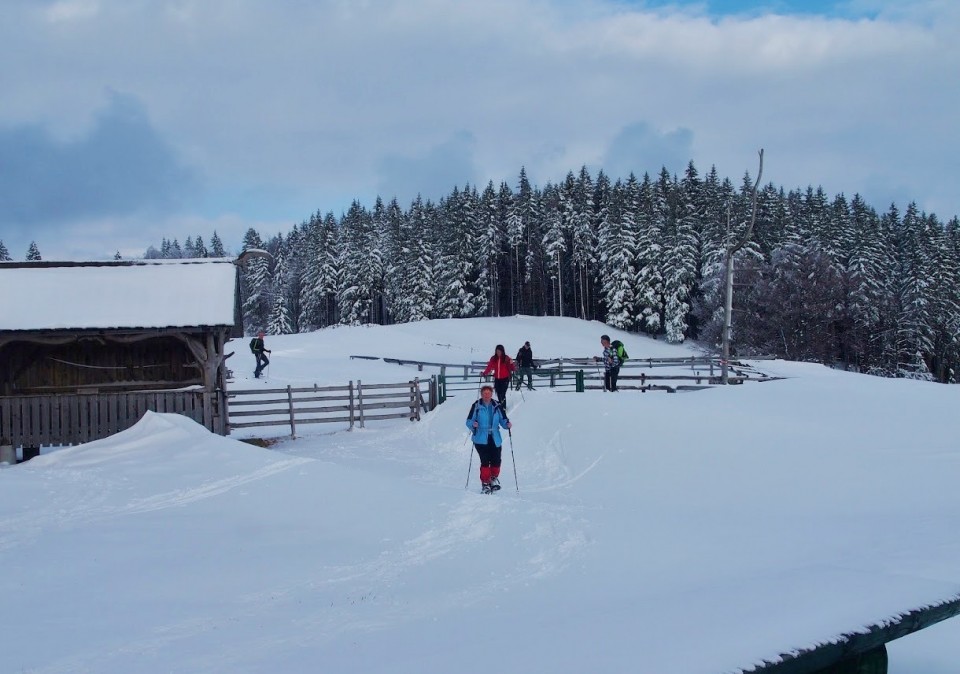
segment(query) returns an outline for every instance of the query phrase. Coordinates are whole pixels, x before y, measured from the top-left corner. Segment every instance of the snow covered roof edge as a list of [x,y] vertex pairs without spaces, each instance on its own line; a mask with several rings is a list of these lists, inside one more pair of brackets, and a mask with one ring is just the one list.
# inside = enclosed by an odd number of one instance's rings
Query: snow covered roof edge
[[103,329],[144,329],[231,326],[237,325],[237,268],[229,258],[205,258],[186,260],[137,260],[133,261],[0,263],[0,282],[6,291],[0,295],[0,331],[27,331]]

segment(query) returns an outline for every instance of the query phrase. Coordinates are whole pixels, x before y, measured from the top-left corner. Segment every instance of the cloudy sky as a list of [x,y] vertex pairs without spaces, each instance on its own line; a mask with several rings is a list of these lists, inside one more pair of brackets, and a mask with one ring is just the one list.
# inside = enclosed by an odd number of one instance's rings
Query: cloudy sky
[[0,9],[0,238],[19,260],[34,239],[45,259],[138,256],[162,238],[218,234],[234,251],[250,225],[263,234],[284,232],[316,211],[341,213],[355,198],[370,206],[376,196],[397,197],[405,208],[418,192],[435,199],[458,185],[515,182],[522,165],[536,185],[558,180],[583,165],[616,177],[668,169],[679,174],[691,158],[703,174],[712,166],[738,184],[745,171],[756,172],[757,149],[765,148],[764,180],[789,188],[822,185],[829,195],[859,193],[878,210],[912,201],[945,220],[960,212],[960,104],[960,3],[955,0],[799,0],[678,2],[606,0],[2,0]]

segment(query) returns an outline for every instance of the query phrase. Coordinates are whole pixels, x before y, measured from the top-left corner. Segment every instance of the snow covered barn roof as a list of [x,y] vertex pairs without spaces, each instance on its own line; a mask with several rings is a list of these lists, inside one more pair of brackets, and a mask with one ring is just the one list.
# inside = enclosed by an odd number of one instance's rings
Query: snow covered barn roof
[[237,324],[237,268],[229,258],[187,260],[148,260],[128,261],[0,263],[0,331],[80,330],[85,329],[144,329],[231,326]]

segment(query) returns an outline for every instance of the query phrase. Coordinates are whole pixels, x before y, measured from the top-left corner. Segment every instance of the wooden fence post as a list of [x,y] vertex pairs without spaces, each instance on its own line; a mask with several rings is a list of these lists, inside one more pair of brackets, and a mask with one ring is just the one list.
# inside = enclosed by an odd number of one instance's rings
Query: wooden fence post
[[411,398],[411,403],[414,409],[414,414],[410,419],[418,421],[421,419],[420,412],[420,398],[421,400],[420,391],[419,378],[415,378],[412,383]]
[[357,393],[359,416],[359,422],[360,428],[365,428],[364,413],[362,390],[361,380],[357,380]]
[[292,391],[292,387],[288,384],[287,388],[289,411],[289,416],[291,428],[291,438],[296,439],[295,429],[296,431],[295,422],[294,409]]
[[349,383],[349,430],[353,430],[354,427],[355,411],[353,389],[353,383],[352,379]]

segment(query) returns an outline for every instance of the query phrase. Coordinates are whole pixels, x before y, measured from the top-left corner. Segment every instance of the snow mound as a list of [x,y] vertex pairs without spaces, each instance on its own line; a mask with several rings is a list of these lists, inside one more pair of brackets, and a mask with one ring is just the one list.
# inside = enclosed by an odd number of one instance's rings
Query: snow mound
[[154,472],[164,464],[181,466],[185,463],[206,464],[213,466],[227,462],[234,466],[239,462],[254,464],[268,464],[278,461],[277,453],[214,434],[190,418],[179,414],[148,412],[133,426],[106,438],[46,453],[21,466],[30,470],[103,468],[112,470],[147,471]]

